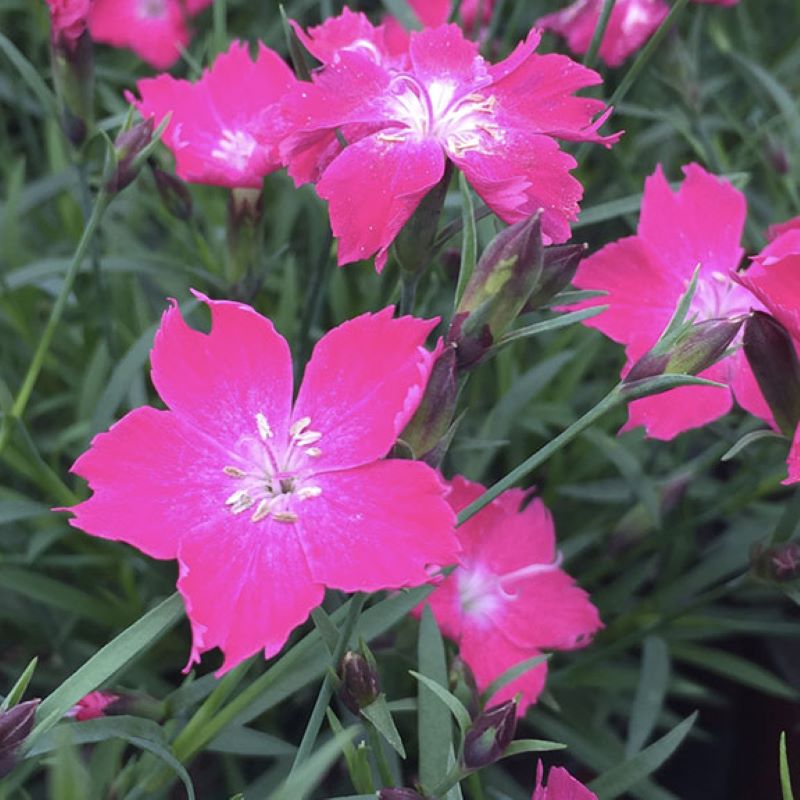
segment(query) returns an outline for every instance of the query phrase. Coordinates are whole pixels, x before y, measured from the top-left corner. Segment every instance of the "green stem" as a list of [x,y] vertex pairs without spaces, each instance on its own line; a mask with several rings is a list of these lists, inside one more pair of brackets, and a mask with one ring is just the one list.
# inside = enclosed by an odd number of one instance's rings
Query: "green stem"
[[467,778],[466,783],[471,796],[471,800],[486,800],[479,772],[475,772]]
[[374,757],[381,780],[383,788],[390,788],[394,786],[394,780],[387,760],[384,751],[380,737],[372,724],[367,721],[366,726],[368,741]]
[[[325,716],[325,712],[333,693],[333,685],[330,676],[326,675],[324,679],[291,768],[290,778],[309,757],[313,749]],[[342,626],[338,642],[332,657],[333,666],[336,667],[344,654],[363,607],[366,597],[364,593],[358,593],[353,596],[347,616]]]
[[458,522],[460,526],[490,503],[504,491],[526,476],[590,426],[606,413],[624,401],[621,390],[621,385],[617,385],[596,405],[556,437],[534,453],[530,457],[487,490],[458,514]]
[[401,276],[400,287],[401,291],[399,307],[399,312],[400,316],[412,314],[414,307],[418,282],[420,277],[418,273],[409,274],[401,270]]
[[64,278],[63,283],[21,387],[13,403],[8,415],[4,417],[0,433],[0,453],[4,449],[10,435],[13,421],[22,417],[34,388],[56,330],[63,314],[76,277],[99,225],[101,219],[111,199],[104,190],[101,190],[77,247],[71,263]]
[[593,67],[596,61],[597,56],[615,4],[615,0],[604,0],[595,30],[588,50],[583,60],[583,65],[589,68]]
[[447,792],[466,778],[468,774],[459,764],[455,764],[450,771],[431,792],[432,798],[442,798]]

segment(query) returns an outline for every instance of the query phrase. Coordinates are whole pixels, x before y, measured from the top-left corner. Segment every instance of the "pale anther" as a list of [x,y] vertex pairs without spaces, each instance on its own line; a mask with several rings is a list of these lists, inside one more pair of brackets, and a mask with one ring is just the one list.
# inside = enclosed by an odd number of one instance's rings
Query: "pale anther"
[[311,417],[303,417],[293,423],[290,427],[289,432],[292,437],[297,437],[310,425],[311,421]]
[[305,454],[310,457],[319,457],[322,453],[321,449],[317,447],[312,447],[305,450]]
[[269,438],[273,438],[273,432],[265,416],[260,412],[256,414],[256,421],[259,434],[262,440],[265,441]]
[[241,499],[248,496],[247,491],[242,489],[234,492],[226,499],[225,504],[228,505],[234,505],[238,503]]
[[297,495],[300,500],[305,500],[311,498],[317,497],[322,494],[322,488],[315,486],[307,486],[309,487],[304,487],[297,491]]
[[276,521],[283,522],[293,522],[297,521],[298,517],[296,513],[286,511],[273,512],[273,517]]
[[302,447],[313,444],[320,440],[322,436],[321,432],[311,431],[307,431],[294,437],[297,445]]
[[259,503],[254,513],[251,518],[251,522],[258,522],[269,516],[271,508],[272,499],[264,498]]
[[246,477],[246,473],[242,470],[236,467],[232,466],[225,466],[223,472],[228,476],[234,478],[240,479]]

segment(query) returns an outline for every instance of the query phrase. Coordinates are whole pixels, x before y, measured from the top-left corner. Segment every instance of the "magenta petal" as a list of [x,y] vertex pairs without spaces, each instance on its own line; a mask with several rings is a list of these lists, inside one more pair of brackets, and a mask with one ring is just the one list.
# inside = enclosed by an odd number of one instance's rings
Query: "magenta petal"
[[434,27],[445,23],[449,17],[451,9],[451,0],[408,0],[408,4],[414,12],[420,22],[427,27]]
[[75,515],[70,524],[96,536],[131,544],[154,558],[167,559],[176,557],[179,540],[185,533],[208,517],[219,513],[229,492],[223,470],[226,464],[226,451],[173,413],[142,406],[128,414],[107,431],[94,437],[90,448],[73,464],[72,471],[87,480],[94,493],[89,499],[69,509]]
[[[628,405],[629,419],[621,431],[626,431],[641,425],[645,427],[648,436],[662,440],[669,440],[681,433],[694,428],[701,427],[728,413],[733,405],[731,391],[726,388],[721,388],[698,386],[686,386],[634,401]],[[703,378],[727,383],[727,367],[724,360],[699,375]]]
[[445,488],[435,471],[423,463],[404,460],[385,460],[350,470],[315,475],[313,481],[322,490],[320,496],[305,501],[298,509],[300,534],[314,580],[345,591],[371,591],[423,584],[432,579],[428,567],[454,564],[460,549],[455,534],[455,516],[444,498]]
[[442,634],[457,642],[461,636],[463,615],[457,580],[455,576],[451,575],[441,580],[436,586],[436,589],[412,612],[415,616],[420,617],[425,607],[430,607],[432,613]]
[[795,432],[795,434],[789,452],[787,460],[787,478],[781,483],[790,484],[800,482],[800,426]]
[[542,231],[547,241],[565,242],[570,236],[569,222],[577,218],[579,201],[582,195],[582,186],[568,172],[576,166],[575,158],[560,150],[557,142],[550,137],[526,132],[518,128],[509,128],[503,132],[502,140],[488,150],[471,149],[460,155],[449,153],[450,157],[463,172],[476,191],[493,211],[507,223],[518,222],[543,208]]
[[225,658],[218,677],[261,649],[268,658],[279,652],[292,630],[306,620],[309,612],[321,602],[325,590],[312,578],[294,525],[269,519],[253,524],[247,515],[235,516],[227,514],[193,531],[182,539],[178,553],[180,572],[178,587],[184,598],[193,633],[193,643],[190,664],[199,661],[200,654],[217,646],[224,652]]
[[295,404],[294,419],[311,418],[310,428],[323,434],[317,446],[321,452],[314,460],[314,471],[336,470],[368,463],[386,455],[420,402],[432,365],[432,354],[423,347],[425,340],[438,321],[410,317],[392,318],[393,306],[374,314],[365,314],[348,321],[327,333],[315,347]]
[[773,427],[777,429],[772,413],[760,389],[743,350],[740,349],[728,359],[730,378],[730,385],[738,404],[751,414],[763,420]]
[[701,264],[701,276],[716,272],[726,275],[739,264],[744,250],[739,245],[746,215],[746,205],[744,195],[727,182],[707,172],[695,163],[683,168],[685,179],[676,193],[671,190],[660,166],[646,179],[638,233],[656,252],[666,268],[682,279],[690,279],[697,264]]
[[572,776],[566,769],[559,767],[550,767],[546,787],[542,785],[542,764],[540,761],[537,770],[537,787],[531,800],[597,800],[597,796]]
[[737,280],[751,291],[764,305],[775,318],[784,325],[796,341],[800,342],[800,252],[769,263],[756,260],[745,272],[737,274]]
[[[539,650],[519,647],[511,642],[496,628],[492,626],[483,627],[465,623],[460,643],[460,655],[473,671],[479,690],[484,691],[490,683],[517,664],[541,654]],[[521,694],[517,710],[518,715],[522,715],[528,707],[536,702],[544,687],[548,671],[546,662],[529,670],[497,692],[489,699],[488,704],[494,705],[513,698],[518,694]]]
[[292,397],[292,363],[287,343],[275,330],[272,323],[247,305],[228,301],[214,301],[198,295],[209,306],[211,313],[211,330],[207,334],[190,328],[184,321],[176,304],[164,313],[151,355],[153,381],[161,397],[175,413],[196,426],[198,436],[212,437],[230,447],[241,436],[256,433],[256,414],[263,414],[277,436],[286,436]]
[[414,76],[429,88],[433,84],[460,87],[454,91],[458,94],[465,90],[469,91],[478,82],[488,83],[487,65],[478,52],[478,44],[465,38],[464,33],[456,24],[450,24],[411,33],[410,55]]
[[432,139],[414,140],[397,131],[397,140],[390,131],[370,136],[348,147],[329,165],[317,187],[319,195],[328,201],[333,234],[339,239],[338,261],[340,265],[367,258],[377,253],[376,268],[380,271],[385,263],[389,246],[413,213],[426,193],[442,179],[445,161],[441,146]]

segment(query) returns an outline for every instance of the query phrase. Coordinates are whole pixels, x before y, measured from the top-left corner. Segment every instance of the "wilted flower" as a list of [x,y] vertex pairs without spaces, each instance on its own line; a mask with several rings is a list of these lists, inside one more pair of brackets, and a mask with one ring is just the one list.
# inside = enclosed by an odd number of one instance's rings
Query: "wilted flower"
[[[669,323],[699,264],[698,278],[688,317],[696,322],[739,318],[762,306],[753,294],[738,283],[732,275],[742,257],[740,242],[746,211],[744,195],[726,182],[694,164],[684,167],[685,179],[679,190],[673,193],[660,167],[646,180],[637,234],[611,243],[581,262],[573,284],[581,289],[604,290],[607,295],[580,303],[576,308],[607,305],[609,309],[583,323],[626,345],[627,362],[623,375],[654,346]],[[728,385],[729,389],[701,386],[682,387],[631,402],[626,430],[643,424],[649,436],[667,440],[686,430],[707,424],[730,411],[734,397],[746,410],[767,421],[772,417],[743,353],[739,350],[703,372],[699,376]]]
[[271,658],[323,597],[325,586],[351,592],[419,585],[430,580],[430,566],[454,563],[459,551],[453,513],[444,498],[445,488],[432,468],[418,462],[384,458],[421,399],[433,360],[422,344],[437,321],[392,316],[393,308],[357,317],[328,332],[315,347],[294,406],[292,363],[287,343],[267,320],[248,306],[199,296],[211,309],[211,332],[203,333],[187,326],[175,304],[164,314],[151,355],[153,382],[169,410],[137,407],[95,440],[72,468],[89,482],[93,496],[72,508],[72,524],[98,537],[127,542],[154,558],[179,560],[178,588],[184,598],[194,637],[189,665],[211,648],[220,647],[225,656],[220,675],[260,649]]
[[469,770],[478,770],[499,760],[512,741],[516,730],[517,707],[515,700],[509,700],[480,713],[465,734],[462,760],[465,768]]
[[277,103],[286,92],[297,83],[290,69],[279,56],[261,43],[255,63],[249,56],[247,44],[235,41],[196,82],[175,79],[166,74],[138,81],[137,86],[141,101],[129,94],[129,98],[145,119],[154,118],[158,124],[169,112],[171,116],[162,139],[176,157],[176,173],[185,181],[231,187],[261,188],[264,176],[280,167],[273,116],[277,113]]
[[[525,496],[523,490],[513,489],[505,492],[457,529],[464,550],[458,567],[438,585],[427,601],[443,633],[458,643],[461,657],[471,668],[481,691],[502,674],[518,664],[551,649],[569,650],[585,646],[596,631],[602,627],[597,610],[586,595],[560,567],[560,558],[556,551],[553,520],[542,501],[536,498],[520,511]],[[509,683],[490,698],[495,704],[519,695],[519,714],[535,702],[544,687],[547,671],[546,663],[541,663]],[[451,480],[448,500],[455,511],[465,508],[485,490],[481,486],[457,475]]]
[[543,785],[543,765],[540,760],[537,767],[537,786],[531,800],[597,800],[597,796],[569,774],[567,770],[561,767],[553,767],[549,770],[547,786]]
[[[318,178],[317,192],[329,202],[331,225],[339,241],[339,264],[376,256],[376,268],[383,268],[389,247],[425,195],[442,180],[447,159],[462,170],[476,191],[500,218],[511,224],[543,209],[542,226],[544,240],[562,242],[570,236],[569,222],[576,217],[583,187],[568,173],[576,166],[575,159],[560,150],[556,139],[597,142],[610,146],[620,135],[602,136],[597,131],[610,113],[599,100],[572,96],[574,91],[600,82],[600,75],[560,55],[535,55],[540,33],[533,31],[504,62],[491,66],[479,55],[477,43],[466,40],[458,26],[450,25],[411,33],[406,66],[387,62],[384,52],[364,36],[333,53],[309,83],[288,95],[284,106],[290,133],[280,148],[291,174],[298,183]],[[338,129],[348,144],[343,149],[334,136]]]

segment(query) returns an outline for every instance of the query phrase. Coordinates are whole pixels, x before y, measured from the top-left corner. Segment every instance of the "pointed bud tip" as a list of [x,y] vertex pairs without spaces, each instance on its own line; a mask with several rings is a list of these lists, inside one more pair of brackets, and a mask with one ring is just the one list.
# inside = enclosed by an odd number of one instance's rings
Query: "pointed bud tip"
[[509,700],[485,711],[476,718],[464,737],[463,764],[466,769],[479,769],[497,761],[501,757],[512,741],[516,732],[517,716],[517,701]]

